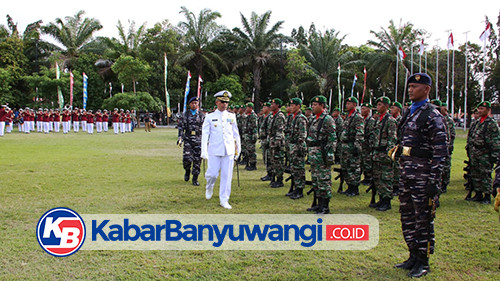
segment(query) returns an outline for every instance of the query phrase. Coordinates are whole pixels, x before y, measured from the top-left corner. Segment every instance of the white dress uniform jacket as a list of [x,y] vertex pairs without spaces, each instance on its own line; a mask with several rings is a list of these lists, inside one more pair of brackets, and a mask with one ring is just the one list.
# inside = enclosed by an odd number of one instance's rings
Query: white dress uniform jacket
[[202,131],[201,154],[202,158],[208,159],[208,155],[219,156],[235,155],[236,157],[241,151],[241,142],[236,120],[235,114],[224,111],[222,112],[217,110],[212,113],[207,114],[203,124]]

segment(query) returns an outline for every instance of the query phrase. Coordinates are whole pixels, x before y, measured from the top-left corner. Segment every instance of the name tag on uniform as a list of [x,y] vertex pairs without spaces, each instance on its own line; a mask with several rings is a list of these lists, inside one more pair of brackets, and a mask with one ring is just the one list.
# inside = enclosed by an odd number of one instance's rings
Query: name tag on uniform
[[212,122],[214,122],[218,121],[218,119],[212,119]]
[[196,131],[191,131],[191,135],[196,135]]
[[227,122],[232,123],[234,122],[234,120],[230,118],[229,119],[228,117]]

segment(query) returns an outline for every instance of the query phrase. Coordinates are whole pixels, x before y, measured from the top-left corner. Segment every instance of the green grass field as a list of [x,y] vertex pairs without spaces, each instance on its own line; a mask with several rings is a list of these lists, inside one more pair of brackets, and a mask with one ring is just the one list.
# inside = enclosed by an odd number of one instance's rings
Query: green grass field
[[[366,251],[80,251],[66,258],[56,258],[44,252],[37,243],[35,232],[36,225],[42,214],[51,208],[63,206],[71,208],[81,214],[188,214],[221,213],[303,214],[311,202],[312,196],[293,201],[284,196],[288,188],[272,189],[258,179],[265,174],[260,156],[258,170],[249,172],[240,168],[241,188],[237,187],[234,175],[231,198],[232,210],[226,210],[218,206],[217,196],[208,202],[204,197],[204,178],[199,179],[203,186],[195,187],[183,181],[182,150],[175,145],[177,133],[174,129],[158,128],[147,134],[140,128],[134,133],[125,135],[72,133],[68,134],[22,134],[15,132],[0,139],[0,280],[22,279],[37,280],[103,279],[107,280],[184,279],[232,280],[241,279],[292,280],[405,280],[407,271],[392,268],[394,264],[407,259],[407,250],[401,232],[397,200],[393,200],[392,211],[378,212],[367,207],[371,196],[363,192],[361,196],[349,198],[335,193],[331,203],[331,212],[338,214],[371,214],[380,221],[380,242],[376,248]],[[500,280],[499,219],[493,207],[464,201],[466,193],[463,186],[464,134],[459,131],[453,157],[452,180],[448,192],[442,198],[435,222],[436,240],[436,252],[431,258],[432,273],[422,279],[433,280]]]

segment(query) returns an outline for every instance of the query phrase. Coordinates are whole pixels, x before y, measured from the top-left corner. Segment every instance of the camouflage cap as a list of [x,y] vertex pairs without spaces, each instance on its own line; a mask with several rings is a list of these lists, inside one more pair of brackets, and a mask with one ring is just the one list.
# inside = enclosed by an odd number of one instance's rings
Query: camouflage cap
[[484,101],[480,103],[477,105],[477,108],[482,107],[491,108],[491,102],[487,101]]
[[302,100],[299,98],[293,98],[290,100],[290,104],[298,105],[302,105]]
[[325,97],[321,95],[316,95],[318,96],[313,97],[311,101],[312,102],[316,102],[322,104],[326,104],[327,102],[327,101],[326,97]]

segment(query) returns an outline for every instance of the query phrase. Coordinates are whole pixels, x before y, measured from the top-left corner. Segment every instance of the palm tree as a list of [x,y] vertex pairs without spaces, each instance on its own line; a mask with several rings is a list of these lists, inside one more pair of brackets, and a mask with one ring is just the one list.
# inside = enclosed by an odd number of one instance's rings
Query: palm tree
[[180,13],[184,14],[186,21],[178,23],[178,28],[183,35],[182,39],[183,43],[179,58],[179,62],[184,65],[189,64],[193,64],[197,75],[202,75],[203,73],[204,66],[207,66],[217,77],[219,72],[217,68],[217,64],[224,66],[226,65],[222,58],[216,53],[210,50],[210,45],[221,33],[222,27],[216,23],[216,19],[221,17],[220,12],[214,12],[209,9],[205,9],[201,10],[198,17],[192,12],[185,7],[181,7]]
[[119,19],[117,27],[119,35],[119,39],[115,38],[109,39],[110,38],[105,38],[107,44],[111,51],[110,57],[115,59],[119,58],[122,54],[131,56],[136,57],[139,55],[139,47],[143,40],[144,36],[146,32],[146,21],[136,31],[135,22],[129,20],[129,27],[127,32]]
[[[367,58],[369,62],[369,71],[378,77],[382,92],[394,92],[395,76],[397,60],[398,59],[397,55],[399,47],[401,47],[405,50],[409,50],[417,40],[417,38],[421,38],[425,34],[425,30],[415,29],[411,23],[406,23],[400,26],[399,28],[395,26],[393,21],[391,19],[389,29],[381,28],[382,30],[378,32],[370,31],[376,38],[376,40],[369,40],[368,45],[374,46],[378,51],[369,54]],[[404,74],[399,76],[404,78]]]
[[328,30],[324,33],[313,31],[307,40],[307,45],[300,45],[302,55],[306,58],[309,63],[315,79],[313,82],[318,88],[320,93],[326,96],[329,90],[333,88],[337,83],[338,65],[342,63],[342,67],[355,63],[356,62],[348,62],[352,55],[352,53],[345,50],[345,46],[341,45],[345,37],[339,37],[339,33],[332,29],[333,30]]
[[61,52],[69,59],[77,58],[82,48],[91,41],[94,33],[102,28],[102,26],[98,20],[93,18],[82,18],[85,13],[82,9],[73,16],[74,17],[69,16],[65,18],[65,21],[59,18],[55,18],[55,23],[50,23],[46,26],[42,27],[43,32],[50,35],[58,42],[63,45],[65,49]]
[[268,30],[269,23],[271,15],[271,10],[261,15],[257,15],[254,11],[251,15],[250,22],[242,13],[241,16],[243,31],[239,28],[234,28],[231,33],[227,34],[229,40],[233,41],[237,45],[236,56],[242,57],[234,63],[234,68],[245,66],[251,66],[253,73],[253,80],[255,92],[255,97],[259,98],[261,87],[261,81],[263,68],[270,59],[282,40],[291,40],[287,37],[277,32],[285,21],[278,21]]

